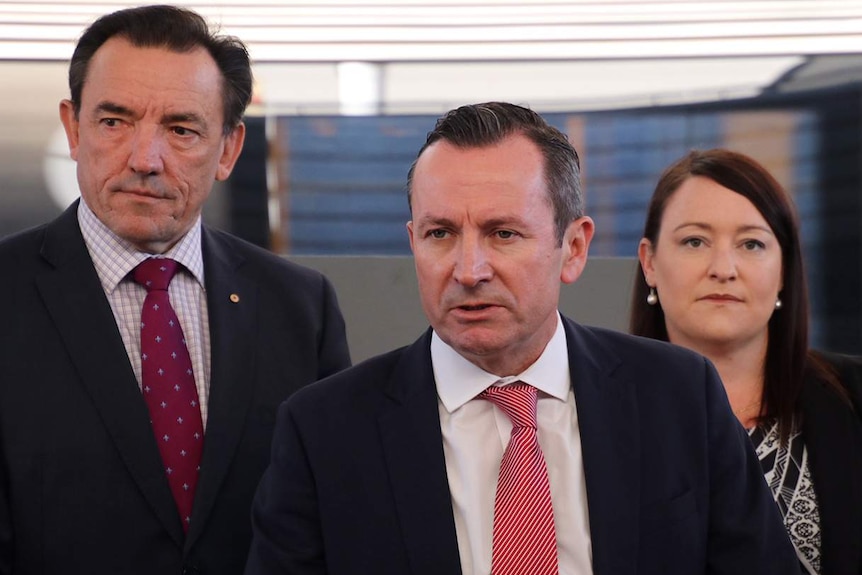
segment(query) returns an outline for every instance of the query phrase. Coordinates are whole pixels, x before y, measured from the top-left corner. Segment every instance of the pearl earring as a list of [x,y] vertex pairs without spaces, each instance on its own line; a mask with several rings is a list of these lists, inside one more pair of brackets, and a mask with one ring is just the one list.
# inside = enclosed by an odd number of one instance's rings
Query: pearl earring
[[654,287],[650,287],[650,292],[647,296],[646,298],[646,302],[650,305],[656,305],[658,302],[658,297],[656,291]]
[[776,310],[780,310],[782,308],[783,304],[780,298],[777,298],[775,304],[774,303],[774,307]]

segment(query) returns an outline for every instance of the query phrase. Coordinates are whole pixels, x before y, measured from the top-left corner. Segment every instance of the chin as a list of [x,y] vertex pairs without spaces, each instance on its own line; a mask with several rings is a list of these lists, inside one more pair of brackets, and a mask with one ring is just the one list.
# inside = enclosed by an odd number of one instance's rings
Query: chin
[[150,220],[142,225],[129,225],[120,229],[114,230],[120,237],[130,242],[142,250],[153,253],[158,252],[151,246],[157,246],[166,244],[171,242],[171,234],[156,225]]
[[698,339],[706,342],[712,345],[731,345],[749,340],[751,338],[746,335],[748,334],[741,333],[737,330],[714,330],[701,335]]
[[461,355],[481,357],[489,355],[498,352],[500,348],[499,342],[491,341],[485,338],[480,337],[459,335],[448,339],[441,338]]

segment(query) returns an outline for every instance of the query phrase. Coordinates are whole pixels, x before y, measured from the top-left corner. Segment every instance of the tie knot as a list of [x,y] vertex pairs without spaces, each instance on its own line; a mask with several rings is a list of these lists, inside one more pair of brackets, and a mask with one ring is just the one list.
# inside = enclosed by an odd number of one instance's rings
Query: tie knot
[[156,290],[167,290],[170,283],[178,268],[178,264],[175,260],[168,258],[150,258],[140,263],[133,271],[133,277],[134,281],[145,287],[148,292]]
[[514,427],[526,427],[537,428],[536,414],[537,408],[537,388],[521,382],[512,384],[504,386],[491,386],[481,393],[478,397],[491,401],[509,417]]

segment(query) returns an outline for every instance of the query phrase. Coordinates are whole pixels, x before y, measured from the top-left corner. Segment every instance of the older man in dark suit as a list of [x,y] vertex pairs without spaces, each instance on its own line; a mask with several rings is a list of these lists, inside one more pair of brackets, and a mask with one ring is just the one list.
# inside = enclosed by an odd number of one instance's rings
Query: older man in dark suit
[[783,574],[798,573],[798,564],[745,433],[734,418],[714,368],[703,357],[676,347],[577,324],[557,312],[560,284],[576,281],[585,266],[594,224],[583,212],[577,155],[565,136],[530,110],[503,102],[460,107],[443,117],[429,136],[408,176],[412,218],[408,225],[423,307],[433,328],[411,345],[370,360],[296,393],[279,411],[271,463],[256,496],[253,519],[255,533],[246,574],[512,574]]
[[215,181],[228,178],[243,145],[242,116],[251,96],[251,72],[246,48],[236,39],[211,34],[204,19],[189,10],[157,6],[123,10],[98,19],[80,38],[70,66],[71,97],[59,106],[83,196],[54,222],[0,241],[0,299],[6,302],[0,348],[0,573],[139,575],[193,573],[234,575],[244,567],[251,535],[250,508],[253,494],[268,460],[277,405],[298,388],[350,365],[343,320],[331,285],[324,277],[201,224],[201,208]]

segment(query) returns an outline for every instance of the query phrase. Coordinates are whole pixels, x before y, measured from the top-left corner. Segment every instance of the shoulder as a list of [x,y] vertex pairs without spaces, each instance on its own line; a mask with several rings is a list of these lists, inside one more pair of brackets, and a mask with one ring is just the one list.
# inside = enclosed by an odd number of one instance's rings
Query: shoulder
[[648,367],[652,370],[657,369],[677,369],[681,366],[696,367],[701,370],[708,361],[703,356],[688,349],[662,341],[628,334],[604,328],[581,325],[565,318],[568,337],[572,340],[569,347],[578,346],[590,353],[600,353],[616,358],[623,363],[639,367]]
[[685,348],[665,342],[617,332],[601,328],[574,325],[568,343],[573,383],[577,392],[585,386],[577,380],[593,381],[595,386],[605,386],[623,393],[632,393],[640,406],[655,415],[671,408],[691,413],[698,413],[707,405],[720,400],[724,393],[720,379],[713,365],[703,356]]
[[813,350],[811,354],[820,359],[827,364],[840,373],[856,375],[862,373],[862,357],[853,355],[829,352],[817,350]]
[[0,258],[11,258],[30,257],[34,254],[49,260],[58,257],[62,258],[77,255],[80,250],[85,247],[78,222],[77,213],[79,202],[75,201],[54,219],[40,225],[21,231],[0,239]]
[[[282,405],[280,410],[289,413],[289,417],[311,428],[340,426],[350,422],[373,419],[402,401],[392,391],[393,382],[396,378],[396,372],[406,359],[409,349],[413,346],[406,346],[377,356],[345,369],[302,388],[289,397]],[[413,382],[405,382],[400,382],[410,386]]]
[[[15,274],[7,274],[7,278],[12,276],[16,280],[24,280],[33,274],[37,274],[65,261],[76,262],[86,255],[86,249],[79,231],[73,234],[70,225],[62,225],[64,220],[68,224],[70,219],[65,217],[42,225],[15,233],[0,240],[0,269],[6,270],[15,269]],[[75,230],[78,222],[74,222]]]
[[294,263],[284,257],[253,244],[224,231],[204,226],[203,231],[203,247],[205,260],[216,261],[220,260],[227,261],[238,259],[242,260],[241,267],[248,273],[253,273],[262,281],[290,282],[293,287],[303,286],[319,288],[321,284],[327,281],[320,272]]
[[[817,350],[811,352],[811,356],[820,362],[833,373],[838,382],[847,392],[857,411],[862,412],[862,357],[853,355],[827,352]],[[820,384],[824,383],[815,376],[813,380]]]
[[370,358],[323,379],[295,393],[289,400],[294,402],[329,400],[334,396],[347,396],[349,401],[364,395],[382,392],[397,370],[402,367],[404,363],[413,361],[407,357],[420,346],[423,338],[411,345],[404,346]]
[[19,257],[25,254],[37,254],[44,239],[46,224],[43,225],[13,234],[0,239],[0,259],[4,260]]

